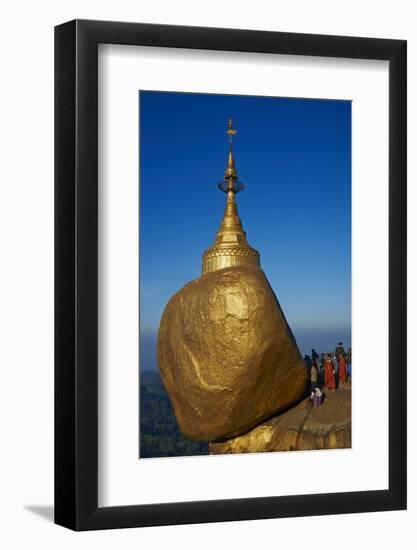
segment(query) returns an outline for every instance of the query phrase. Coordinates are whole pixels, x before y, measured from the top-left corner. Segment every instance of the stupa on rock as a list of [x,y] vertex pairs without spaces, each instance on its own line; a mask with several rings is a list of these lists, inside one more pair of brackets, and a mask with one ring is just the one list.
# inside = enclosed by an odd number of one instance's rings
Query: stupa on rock
[[229,144],[227,165],[224,180],[217,186],[227,194],[225,211],[214,244],[203,253],[202,276],[188,284],[171,297],[162,315],[158,337],[158,362],[163,382],[171,400],[180,430],[190,439],[215,442],[227,440],[246,433],[273,415],[294,403],[304,392],[307,376],[305,365],[279,303],[260,266],[260,254],[248,244],[237,209],[236,194],[244,188],[238,177],[233,154],[232,139],[236,132],[230,119],[227,129]]

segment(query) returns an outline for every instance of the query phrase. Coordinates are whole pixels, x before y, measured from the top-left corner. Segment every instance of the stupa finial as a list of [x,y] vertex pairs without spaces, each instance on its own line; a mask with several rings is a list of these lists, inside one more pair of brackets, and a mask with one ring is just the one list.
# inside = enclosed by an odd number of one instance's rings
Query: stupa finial
[[224,180],[218,184],[219,189],[227,193],[227,192],[232,191],[236,193],[240,191],[244,188],[243,184],[239,181],[235,165],[233,153],[232,139],[235,134],[236,136],[237,130],[233,126],[233,122],[231,118],[229,118],[228,123],[228,127],[226,132],[229,137],[229,151],[227,164],[225,173]]
[[[229,118],[228,125],[227,134],[229,137],[229,149],[228,162],[225,174],[225,180],[230,180],[237,179],[237,172],[235,166],[233,155],[232,141],[233,137],[237,132],[237,130],[233,128],[233,123],[231,118]],[[231,180],[230,183],[234,183]]]

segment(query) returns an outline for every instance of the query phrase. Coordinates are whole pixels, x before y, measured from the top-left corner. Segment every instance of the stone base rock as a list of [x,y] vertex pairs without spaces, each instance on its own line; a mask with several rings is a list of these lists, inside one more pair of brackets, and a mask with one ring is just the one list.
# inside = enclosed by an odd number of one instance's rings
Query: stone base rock
[[210,454],[250,453],[282,451],[351,448],[351,396],[350,381],[345,386],[341,387],[336,391],[327,393],[323,404],[315,410],[309,398],[305,399],[294,407],[266,421],[244,435],[221,442],[210,443],[209,448]]

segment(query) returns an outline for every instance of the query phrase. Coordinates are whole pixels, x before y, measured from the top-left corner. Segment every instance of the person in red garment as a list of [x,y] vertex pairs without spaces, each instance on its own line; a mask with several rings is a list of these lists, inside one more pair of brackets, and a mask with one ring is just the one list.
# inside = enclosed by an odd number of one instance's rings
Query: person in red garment
[[338,361],[339,381],[344,384],[347,380],[347,372],[346,361],[343,355],[339,355]]
[[325,384],[325,388],[330,391],[334,391],[336,389],[336,385],[334,373],[333,364],[329,356],[327,354],[324,363]]

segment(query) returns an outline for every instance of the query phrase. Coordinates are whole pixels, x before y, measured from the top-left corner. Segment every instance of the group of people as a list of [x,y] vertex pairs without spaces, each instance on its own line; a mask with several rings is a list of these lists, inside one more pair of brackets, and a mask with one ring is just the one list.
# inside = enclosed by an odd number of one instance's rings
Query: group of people
[[348,380],[352,375],[352,352],[350,347],[346,353],[342,342],[339,342],[334,353],[326,353],[319,355],[313,348],[311,356],[306,355],[304,358],[310,373],[311,399],[315,408],[323,402],[323,390],[330,391],[334,391],[341,386],[344,386]]

